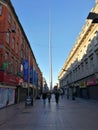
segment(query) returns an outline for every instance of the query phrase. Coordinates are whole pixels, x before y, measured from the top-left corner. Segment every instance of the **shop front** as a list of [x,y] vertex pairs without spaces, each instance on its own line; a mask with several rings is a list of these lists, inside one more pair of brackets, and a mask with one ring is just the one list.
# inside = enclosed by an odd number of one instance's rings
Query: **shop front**
[[92,99],[98,99],[98,84],[96,78],[91,78],[87,80],[86,83],[89,93],[89,97]]
[[79,84],[79,96],[82,98],[89,98],[88,87],[87,89],[86,82],[84,81],[80,81]]
[[9,105],[11,105],[15,103],[15,91],[16,87],[5,85],[0,85],[0,108],[5,107]]
[[4,71],[0,71],[0,108],[5,107],[9,105],[15,104],[16,94],[17,87],[19,84],[19,77],[15,76],[16,75],[9,74]]

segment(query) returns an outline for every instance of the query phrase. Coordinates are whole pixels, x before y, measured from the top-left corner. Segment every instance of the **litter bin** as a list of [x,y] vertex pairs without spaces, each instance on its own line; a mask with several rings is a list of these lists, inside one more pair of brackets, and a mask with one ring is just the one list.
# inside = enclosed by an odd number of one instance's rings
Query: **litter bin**
[[31,98],[30,96],[26,98],[25,102],[25,106],[33,106],[33,98]]

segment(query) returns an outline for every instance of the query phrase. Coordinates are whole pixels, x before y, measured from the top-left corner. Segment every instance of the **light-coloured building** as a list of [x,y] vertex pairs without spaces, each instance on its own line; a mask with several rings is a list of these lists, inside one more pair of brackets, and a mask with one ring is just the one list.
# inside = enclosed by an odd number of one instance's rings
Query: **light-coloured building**
[[98,0],[96,0],[96,4],[98,1]]
[[[88,98],[98,99],[98,23],[93,23],[92,21],[94,20],[90,19],[86,19],[84,26],[83,26],[81,31],[76,41],[75,42],[73,47],[69,54],[67,59],[66,59],[65,63],[62,68],[58,76],[59,81],[59,85],[60,87],[71,88],[71,91],[74,87],[76,89],[75,94],[76,92],[76,95],[81,97]],[[91,12],[98,14],[98,0],[96,0],[95,5],[91,10]]]

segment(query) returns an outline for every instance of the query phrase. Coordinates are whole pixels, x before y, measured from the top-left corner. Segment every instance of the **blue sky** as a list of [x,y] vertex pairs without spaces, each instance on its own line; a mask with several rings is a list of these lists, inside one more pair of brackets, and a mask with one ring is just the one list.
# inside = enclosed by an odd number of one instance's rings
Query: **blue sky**
[[52,54],[52,67],[53,85],[55,85],[58,81],[58,75],[65,62],[65,61],[75,42],[78,36],[81,31],[82,27],[84,24],[87,16],[89,12],[93,7],[95,4],[95,0],[73,0],[75,1],[69,0],[11,0],[12,3],[15,9],[16,13],[25,32],[27,36],[35,56],[37,62],[42,72],[44,77],[45,77],[48,84],[49,84],[49,70],[50,72],[49,63],[49,7],[51,10],[51,34]]

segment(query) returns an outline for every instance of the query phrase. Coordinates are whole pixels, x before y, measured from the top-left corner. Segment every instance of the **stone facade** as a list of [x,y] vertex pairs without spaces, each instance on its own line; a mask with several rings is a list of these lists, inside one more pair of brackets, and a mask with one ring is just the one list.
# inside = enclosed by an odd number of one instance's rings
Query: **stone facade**
[[[71,51],[70,52],[68,57],[58,76],[59,81],[59,85],[60,87],[71,88],[73,87],[77,89],[77,95],[83,97],[97,98],[98,100],[98,92],[96,92],[96,90],[98,91],[98,23],[92,23],[93,20],[91,19],[86,19],[86,21],[74,45]],[[91,12],[98,14],[98,3],[97,1],[95,5],[92,9]]]

